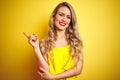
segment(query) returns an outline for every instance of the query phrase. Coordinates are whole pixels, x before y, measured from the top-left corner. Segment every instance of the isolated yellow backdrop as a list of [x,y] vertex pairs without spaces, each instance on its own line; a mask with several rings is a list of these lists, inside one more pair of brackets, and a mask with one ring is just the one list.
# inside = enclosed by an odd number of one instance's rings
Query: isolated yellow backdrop
[[33,50],[31,46],[28,44],[27,40],[22,33],[25,31],[26,32],[30,34],[33,33],[37,34],[39,37],[39,39],[41,39],[47,34],[49,17],[51,13],[55,7],[59,2],[66,1],[70,3],[73,7],[75,10],[77,17],[79,28],[80,33],[82,37],[84,45],[84,65],[82,73],[80,76],[80,80],[120,80],[120,48],[120,5],[120,1],[118,0],[65,0],[15,0],[1,0],[0,3],[0,21],[0,73],[0,80],[40,80],[40,78],[38,74],[37,75],[38,65],[37,60]]

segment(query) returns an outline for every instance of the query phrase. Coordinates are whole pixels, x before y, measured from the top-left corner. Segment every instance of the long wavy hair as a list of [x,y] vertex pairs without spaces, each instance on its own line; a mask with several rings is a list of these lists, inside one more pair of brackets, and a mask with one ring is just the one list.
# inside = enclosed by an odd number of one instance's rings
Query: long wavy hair
[[47,59],[47,55],[49,51],[51,51],[55,44],[56,36],[56,32],[54,22],[55,16],[57,12],[59,9],[59,8],[64,7],[66,7],[70,10],[71,14],[71,20],[69,25],[66,29],[66,38],[68,42],[68,43],[70,46],[70,51],[69,51],[72,55],[72,56],[76,58],[76,57],[80,58],[77,56],[81,53],[83,45],[82,41],[79,35],[77,23],[76,19],[76,15],[74,11],[74,10],[70,4],[66,2],[61,2],[63,3],[58,4],[56,7],[53,11],[50,17],[49,24],[49,29],[47,37],[43,40],[42,40],[40,45],[41,51],[45,58],[46,59]]

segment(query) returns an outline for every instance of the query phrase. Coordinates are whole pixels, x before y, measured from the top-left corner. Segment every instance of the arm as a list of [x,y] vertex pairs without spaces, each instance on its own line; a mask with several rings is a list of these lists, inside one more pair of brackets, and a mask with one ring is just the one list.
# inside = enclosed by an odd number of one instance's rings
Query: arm
[[58,79],[72,77],[78,75],[82,72],[83,62],[83,57],[81,53],[80,58],[77,63],[77,65],[73,68],[64,72],[63,73],[52,76],[52,79]]
[[82,72],[83,62],[83,57],[81,53],[79,56],[80,57],[75,67],[62,73],[54,75],[49,75],[51,74],[42,68],[40,69],[45,73],[38,72],[38,74],[41,74],[39,75],[43,77],[41,78],[53,80],[66,78],[71,77],[78,75]]
[[43,56],[40,50],[39,46],[35,48],[34,47],[34,51],[38,60],[40,66],[46,70],[49,71],[49,67],[48,64],[43,57]]
[[43,57],[43,56],[40,50],[38,37],[34,34],[30,35],[29,35],[26,33],[23,34],[28,38],[28,40],[29,42],[33,48],[37,58],[40,66],[46,70],[49,71],[49,67],[47,63]]

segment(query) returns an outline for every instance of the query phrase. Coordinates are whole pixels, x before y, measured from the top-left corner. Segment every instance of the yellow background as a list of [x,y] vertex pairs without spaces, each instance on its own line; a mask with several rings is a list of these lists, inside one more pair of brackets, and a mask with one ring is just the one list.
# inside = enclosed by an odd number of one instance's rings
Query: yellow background
[[[36,57],[32,48],[28,43],[27,40],[22,33],[24,31],[30,34],[34,33],[38,35],[40,39],[44,37],[47,33],[48,29],[48,23],[50,14],[58,3],[64,0],[0,0],[0,80],[41,80],[38,78],[40,78],[38,74],[37,75],[38,66]],[[77,17],[79,28],[80,33],[82,37],[84,44],[84,65],[82,73],[80,76],[80,80],[120,80],[120,1],[118,0],[65,0],[66,1],[67,1],[72,5],[75,10]]]

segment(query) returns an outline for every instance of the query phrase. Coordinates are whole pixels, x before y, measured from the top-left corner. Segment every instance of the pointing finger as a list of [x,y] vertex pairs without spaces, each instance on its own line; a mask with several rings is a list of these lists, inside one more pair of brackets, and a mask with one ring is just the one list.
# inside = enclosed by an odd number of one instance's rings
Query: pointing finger
[[29,39],[29,35],[25,32],[22,33]]

